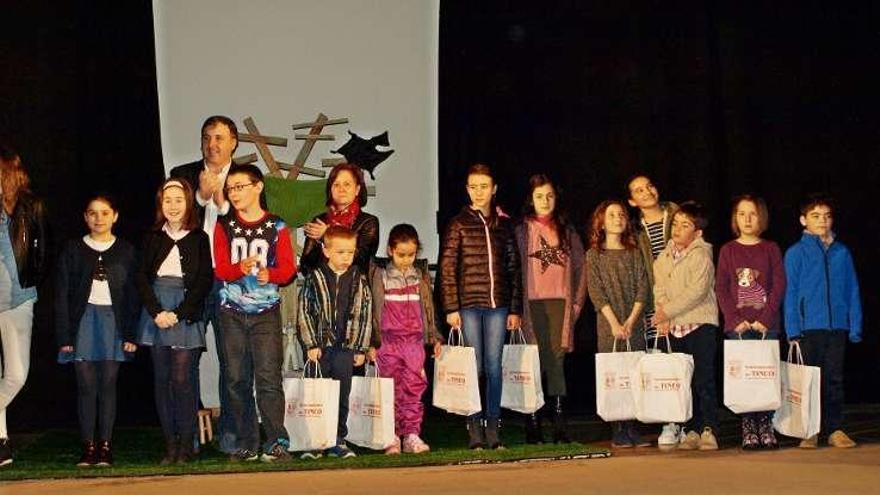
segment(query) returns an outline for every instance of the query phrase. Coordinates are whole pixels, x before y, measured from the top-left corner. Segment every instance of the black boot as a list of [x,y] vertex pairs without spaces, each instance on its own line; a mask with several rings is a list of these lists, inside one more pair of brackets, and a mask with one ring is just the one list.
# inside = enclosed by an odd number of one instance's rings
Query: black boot
[[544,443],[540,416],[537,413],[525,414],[525,424],[526,444],[542,444]]
[[555,396],[554,421],[554,426],[553,439],[554,443],[570,443],[571,441],[568,436],[566,419],[563,411],[562,402],[562,396]]
[[98,456],[96,465],[104,467],[112,466],[113,462],[113,459],[111,443],[109,440],[103,440],[98,443]]
[[86,441],[83,445],[83,452],[81,457],[76,465],[78,467],[89,467],[94,466],[97,462],[97,449],[95,441]]
[[160,466],[167,466],[172,464],[176,462],[177,457],[178,453],[178,443],[177,439],[166,439],[166,452],[160,462]]
[[469,440],[468,447],[473,450],[483,450],[485,443],[482,420],[479,416],[475,416],[467,418],[467,428],[469,436]]
[[190,438],[181,439],[177,449],[176,464],[185,464],[190,461],[191,461],[194,456],[193,449],[193,440],[190,436]]
[[490,449],[503,449],[505,448],[500,438],[501,422],[500,418],[489,418],[486,423],[485,434],[486,445]]

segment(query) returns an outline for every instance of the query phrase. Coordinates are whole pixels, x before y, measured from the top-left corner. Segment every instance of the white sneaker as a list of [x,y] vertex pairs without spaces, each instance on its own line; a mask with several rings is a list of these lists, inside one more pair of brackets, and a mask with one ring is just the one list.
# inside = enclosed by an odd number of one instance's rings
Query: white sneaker
[[680,441],[680,435],[684,434],[676,423],[670,423],[663,426],[662,431],[658,438],[658,447],[663,448],[674,448]]

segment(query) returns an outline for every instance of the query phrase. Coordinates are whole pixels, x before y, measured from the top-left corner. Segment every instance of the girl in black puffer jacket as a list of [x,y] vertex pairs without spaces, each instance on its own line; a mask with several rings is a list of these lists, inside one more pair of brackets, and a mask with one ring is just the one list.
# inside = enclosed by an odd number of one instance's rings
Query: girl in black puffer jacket
[[522,303],[520,265],[511,219],[493,208],[492,201],[497,189],[487,165],[477,164],[468,169],[467,191],[472,203],[452,219],[445,233],[440,258],[440,272],[443,306],[448,324],[453,328],[462,330],[467,344],[475,348],[478,372],[485,380],[484,411],[468,417],[469,445],[473,450],[487,446],[494,449],[502,446],[499,435],[501,384],[501,358],[507,330],[519,328]]

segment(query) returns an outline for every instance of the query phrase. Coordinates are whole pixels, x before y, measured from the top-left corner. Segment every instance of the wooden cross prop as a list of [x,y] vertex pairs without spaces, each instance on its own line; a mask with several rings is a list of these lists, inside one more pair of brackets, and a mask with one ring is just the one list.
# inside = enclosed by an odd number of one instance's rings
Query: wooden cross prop
[[[335,141],[335,135],[322,134],[324,127],[329,126],[350,123],[348,118],[329,119],[326,115],[320,112],[314,121],[296,124],[291,127],[295,130],[309,129],[308,134],[296,133],[293,138],[304,142],[292,164],[276,161],[268,146],[275,146],[286,147],[289,139],[281,137],[261,135],[252,117],[246,117],[243,121],[248,132],[239,134],[239,141],[254,143],[260,156],[266,164],[270,175],[277,177],[285,177],[281,170],[287,171],[287,179],[296,180],[301,173],[307,175],[322,178],[326,177],[326,171],[308,167],[305,164],[313,149],[316,141]],[[234,163],[240,164],[255,163],[259,157],[255,152],[234,158]],[[322,162],[322,168],[330,168],[345,162],[345,158],[324,158]],[[376,191],[374,186],[367,186],[367,196],[376,196]]]
[[[321,178],[326,177],[326,171],[304,166],[304,160],[302,166],[297,167],[293,165],[276,160],[268,145],[285,147],[289,144],[287,138],[261,135],[252,117],[246,117],[243,121],[248,133],[239,133],[239,141],[254,143],[260,156],[266,164],[270,175],[277,177],[284,177],[282,170],[289,171],[286,178],[295,180],[300,173]],[[233,161],[237,164],[255,163],[259,157],[255,152],[251,154],[235,157]],[[323,138],[333,140],[334,136],[322,136]]]

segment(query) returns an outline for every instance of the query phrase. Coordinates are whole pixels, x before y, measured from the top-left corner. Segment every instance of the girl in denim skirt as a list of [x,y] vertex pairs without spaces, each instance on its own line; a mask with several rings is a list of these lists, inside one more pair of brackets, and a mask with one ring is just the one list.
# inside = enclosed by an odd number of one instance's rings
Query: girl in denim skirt
[[187,463],[193,455],[193,441],[196,430],[198,398],[196,394],[197,373],[193,373],[201,350],[205,347],[204,304],[213,283],[213,271],[208,236],[199,226],[191,186],[185,181],[170,178],[162,184],[156,195],[156,223],[144,240],[142,262],[136,276],[136,283],[143,307],[139,324],[138,344],[150,347],[154,374],[154,391],[157,410],[166,443],[166,453],[161,461],[162,465]]
[[78,413],[83,451],[77,467],[112,465],[111,438],[116,412],[116,384],[120,362],[129,361],[136,349],[134,320],[139,309],[134,285],[135,255],[132,245],[112,234],[112,227],[118,219],[118,212],[112,199],[105,195],[98,195],[89,200],[83,217],[90,231],[85,237],[68,241],[64,246],[57,265],[55,302],[56,318],[56,334],[59,347],[59,363],[74,363],[78,390]]

